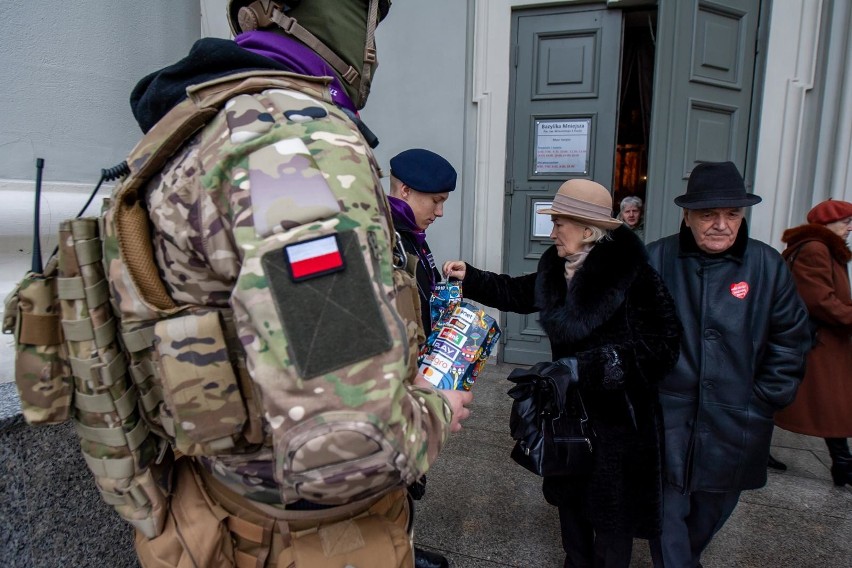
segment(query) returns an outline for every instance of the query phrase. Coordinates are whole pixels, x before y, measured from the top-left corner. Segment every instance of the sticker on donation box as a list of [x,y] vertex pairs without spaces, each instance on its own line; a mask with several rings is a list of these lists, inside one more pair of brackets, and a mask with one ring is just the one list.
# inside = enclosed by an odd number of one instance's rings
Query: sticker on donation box
[[466,341],[466,336],[455,330],[448,327],[444,327],[440,332],[437,338],[445,340],[457,346],[462,346]]
[[330,235],[286,246],[285,251],[287,261],[290,267],[291,276],[294,281],[300,281],[343,270],[345,266],[343,257],[341,253],[339,243],[335,235]]
[[591,119],[558,120],[535,120],[535,163],[534,174],[588,174],[588,166]]

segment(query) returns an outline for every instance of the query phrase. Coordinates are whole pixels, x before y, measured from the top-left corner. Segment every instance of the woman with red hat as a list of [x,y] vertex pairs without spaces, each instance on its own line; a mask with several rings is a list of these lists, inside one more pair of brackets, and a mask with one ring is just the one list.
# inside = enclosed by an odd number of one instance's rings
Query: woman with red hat
[[783,255],[791,269],[799,293],[807,307],[812,320],[817,326],[815,345],[808,355],[805,378],[792,405],[775,415],[776,424],[783,429],[807,435],[824,437],[832,460],[831,473],[835,486],[852,485],[852,461],[847,438],[852,436],[852,302],[847,266],[852,256],[845,240],[852,229],[852,203],[830,199],[817,204],[807,215],[807,224],[792,228],[784,232],[782,239],[788,245]]

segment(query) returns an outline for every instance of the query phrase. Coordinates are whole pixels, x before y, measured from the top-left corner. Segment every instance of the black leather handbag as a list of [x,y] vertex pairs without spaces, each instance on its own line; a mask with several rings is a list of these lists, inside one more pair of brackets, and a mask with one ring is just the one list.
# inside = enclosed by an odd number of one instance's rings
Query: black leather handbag
[[515,383],[508,393],[513,400],[510,424],[511,435],[516,442],[511,454],[512,459],[525,468],[540,476],[573,475],[587,473],[591,470],[594,434],[580,392],[576,385],[578,380],[576,359],[565,359],[555,362],[539,363],[528,369],[517,369],[511,372],[507,379]]

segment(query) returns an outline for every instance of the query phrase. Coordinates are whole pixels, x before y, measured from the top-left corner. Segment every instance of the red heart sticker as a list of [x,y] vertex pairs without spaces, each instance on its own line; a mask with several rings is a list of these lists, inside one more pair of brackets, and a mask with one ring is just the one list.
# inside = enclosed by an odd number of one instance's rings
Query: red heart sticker
[[731,294],[735,297],[739,299],[744,299],[749,291],[749,286],[746,282],[742,281],[742,282],[731,284],[730,288]]

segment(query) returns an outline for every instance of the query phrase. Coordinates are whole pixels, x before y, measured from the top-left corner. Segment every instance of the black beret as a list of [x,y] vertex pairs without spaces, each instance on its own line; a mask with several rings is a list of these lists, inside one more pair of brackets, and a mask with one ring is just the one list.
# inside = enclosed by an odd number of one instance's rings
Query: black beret
[[398,154],[390,160],[391,174],[406,185],[417,191],[427,193],[440,193],[453,191],[456,185],[457,173],[450,163],[444,158],[433,152],[423,149],[409,149]]

